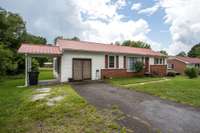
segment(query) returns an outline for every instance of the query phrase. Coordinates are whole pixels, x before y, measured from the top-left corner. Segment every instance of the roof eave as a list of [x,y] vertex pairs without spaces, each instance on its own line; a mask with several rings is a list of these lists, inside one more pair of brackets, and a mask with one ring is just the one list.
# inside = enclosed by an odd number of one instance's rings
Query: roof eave
[[166,56],[160,55],[152,55],[146,54],[132,53],[118,52],[113,52],[99,51],[86,50],[80,49],[72,49],[66,48],[62,48],[63,51],[66,51],[64,50],[69,51],[77,51],[90,52],[94,52],[103,53],[107,53],[120,54],[130,54],[134,55],[145,56],[158,57],[165,57],[166,59]]

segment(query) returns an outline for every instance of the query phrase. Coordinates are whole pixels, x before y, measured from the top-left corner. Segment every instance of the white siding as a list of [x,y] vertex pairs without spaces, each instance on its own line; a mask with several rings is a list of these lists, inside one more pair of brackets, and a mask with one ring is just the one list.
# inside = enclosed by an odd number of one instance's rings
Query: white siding
[[[63,54],[61,61],[61,82],[65,82],[68,81],[69,78],[72,78],[72,62],[73,58],[86,58],[91,59],[92,65],[92,80],[95,80],[100,79],[101,75],[100,76],[101,72],[101,68],[102,70],[105,66],[105,55],[102,53],[97,53],[81,52],[69,51],[65,51]],[[99,75],[96,74],[96,70],[99,70]]]

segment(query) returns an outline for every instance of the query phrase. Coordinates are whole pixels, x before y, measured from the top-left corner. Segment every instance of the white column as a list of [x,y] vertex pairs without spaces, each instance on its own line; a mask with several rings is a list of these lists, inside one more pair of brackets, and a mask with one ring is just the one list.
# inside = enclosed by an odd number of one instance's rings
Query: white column
[[32,66],[32,60],[31,56],[28,56],[28,72],[31,72]]
[[28,86],[28,57],[26,53],[25,56],[25,86]]

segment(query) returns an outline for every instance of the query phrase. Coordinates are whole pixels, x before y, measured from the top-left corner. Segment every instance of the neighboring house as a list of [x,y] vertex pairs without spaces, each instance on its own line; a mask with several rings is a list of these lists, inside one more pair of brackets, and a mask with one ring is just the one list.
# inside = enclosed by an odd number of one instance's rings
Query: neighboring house
[[[68,40],[58,39],[55,46],[41,46],[35,45],[37,46],[26,44],[22,44],[18,52],[27,54],[31,56],[36,54],[41,55],[48,55],[54,57],[54,75],[56,75],[61,82],[65,82],[71,80],[85,80],[89,79],[96,80],[104,78],[113,77],[130,77],[139,75],[143,75],[145,72],[155,74],[161,76],[166,76],[167,67],[166,56],[165,56],[158,52],[152,51],[151,49],[137,48],[123,46],[119,46],[110,44],[104,44],[96,43],[81,41],[74,41]],[[144,71],[139,73],[135,72],[134,64],[138,61],[144,62]],[[44,47],[48,47],[48,51],[46,48]]]
[[181,74],[184,74],[185,69],[188,67],[194,67],[200,69],[200,60],[199,58],[183,57],[178,56],[176,57],[169,57],[167,61],[168,65],[168,69],[171,70],[173,70]]

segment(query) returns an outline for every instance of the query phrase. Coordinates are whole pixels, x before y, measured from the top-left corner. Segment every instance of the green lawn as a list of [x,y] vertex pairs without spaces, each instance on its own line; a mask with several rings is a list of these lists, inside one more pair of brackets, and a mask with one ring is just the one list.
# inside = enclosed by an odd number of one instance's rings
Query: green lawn
[[[174,78],[170,78],[170,80],[156,83],[150,83],[142,85],[128,85],[124,88],[132,89],[143,92],[158,96],[164,99],[169,99],[174,101],[191,105],[195,106],[200,107],[200,78],[192,79],[190,79],[186,77],[180,76],[178,76]],[[124,81],[126,81],[126,79],[122,79],[124,80],[118,80],[118,83],[116,83],[116,80],[111,80],[108,82],[110,82],[115,85],[123,84],[125,86]],[[133,83],[134,83],[141,80],[143,79],[133,78],[132,77]],[[127,79],[129,82],[131,79]]]
[[53,69],[51,68],[40,68],[39,71],[40,72],[39,75],[39,80],[45,80],[54,79],[53,74]]
[[[52,86],[47,86],[53,89],[49,93],[50,95],[41,100],[35,101],[31,101],[31,97],[35,94],[37,94],[36,89],[42,86],[37,86],[26,88],[17,88],[16,86],[24,84],[24,79],[5,79],[0,82],[0,133],[10,133],[8,132],[17,133],[29,132],[31,133],[35,132],[62,133],[77,133],[86,132],[90,133],[103,132],[118,132],[119,128],[123,132],[125,132],[125,128],[120,127],[114,120],[120,119],[122,115],[117,109],[103,110],[96,110],[95,106],[90,105],[80,96],[72,89],[70,85],[64,84]],[[64,96],[64,99],[52,106],[48,106],[47,103],[49,99],[58,96]],[[117,112],[118,115],[112,115]]]
[[107,81],[112,84],[115,85],[121,86],[122,85],[133,84],[145,82],[152,81],[162,80],[164,78],[156,77],[134,77],[130,78],[114,78],[110,80],[111,79],[107,80]]

